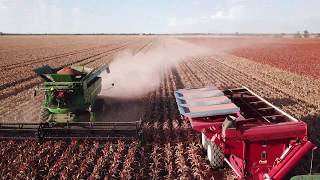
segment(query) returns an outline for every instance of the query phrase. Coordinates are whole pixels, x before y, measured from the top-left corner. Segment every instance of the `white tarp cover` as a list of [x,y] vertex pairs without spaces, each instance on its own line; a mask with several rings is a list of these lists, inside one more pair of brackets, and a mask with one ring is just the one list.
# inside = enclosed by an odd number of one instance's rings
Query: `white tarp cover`
[[239,107],[238,107],[233,103],[231,101],[228,97],[224,96],[223,92],[219,90],[215,87],[206,87],[208,88],[192,89],[180,89],[175,92],[176,101],[180,112],[182,115],[192,117],[192,118],[199,117],[215,116],[216,115],[232,114],[240,111]]

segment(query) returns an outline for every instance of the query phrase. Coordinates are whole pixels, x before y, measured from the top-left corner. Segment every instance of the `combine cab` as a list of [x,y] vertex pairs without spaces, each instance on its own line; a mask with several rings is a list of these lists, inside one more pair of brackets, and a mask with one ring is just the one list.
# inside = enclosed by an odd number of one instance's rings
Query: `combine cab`
[[35,90],[35,96],[39,90],[44,92],[44,98],[39,117],[39,123],[4,123],[0,124],[0,137],[5,138],[27,138],[34,137],[42,139],[47,138],[110,138],[126,136],[127,137],[139,134],[140,122],[104,122],[103,117],[108,115],[104,113],[105,105],[104,100],[97,97],[101,90],[101,84],[102,80],[99,76],[104,70],[109,74],[109,69],[107,65],[102,66],[95,69],[87,68],[83,66],[75,66],[55,69],[46,65],[40,68],[34,70],[37,74],[45,80],[42,87]]
[[201,133],[201,139],[202,145],[206,152],[209,160],[213,167],[220,168],[226,164],[231,167],[235,175],[239,179],[283,179],[286,174],[299,162],[304,155],[313,149],[315,145],[307,139],[307,124],[287,114],[250,90],[246,87],[221,91],[214,87],[209,88],[193,89],[180,89],[175,92],[176,101],[182,118],[190,122],[193,129]]

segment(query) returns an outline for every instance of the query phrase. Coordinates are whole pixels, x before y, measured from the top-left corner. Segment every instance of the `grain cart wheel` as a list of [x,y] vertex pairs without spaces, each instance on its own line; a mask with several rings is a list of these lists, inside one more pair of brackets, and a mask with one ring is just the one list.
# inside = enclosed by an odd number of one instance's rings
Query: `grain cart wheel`
[[204,150],[208,150],[207,149],[208,143],[207,145],[208,140],[204,133],[201,133],[201,143]]
[[210,162],[210,163],[213,167],[214,168],[222,168],[224,163],[224,155],[220,147],[214,143],[210,142],[208,142],[207,151],[207,155],[208,159]]

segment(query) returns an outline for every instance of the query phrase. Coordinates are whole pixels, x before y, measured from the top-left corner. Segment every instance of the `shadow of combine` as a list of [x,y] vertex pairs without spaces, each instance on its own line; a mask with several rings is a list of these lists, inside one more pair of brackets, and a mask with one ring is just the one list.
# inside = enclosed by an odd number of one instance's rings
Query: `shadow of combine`
[[182,81],[181,77],[178,72],[176,68],[173,68],[172,71],[172,73],[175,79],[175,84],[177,89],[181,89],[185,87]]
[[298,102],[290,98],[284,97],[280,98],[266,98],[267,100],[276,106],[280,108],[284,106],[291,106],[297,104],[298,104]]
[[103,99],[105,103],[105,109],[104,114],[100,120],[99,118],[99,121],[104,122],[130,122],[139,121],[141,118],[145,110],[145,104],[142,98],[129,99],[127,98],[119,98],[104,96],[100,96],[99,98]]
[[149,143],[155,144],[162,145],[169,143],[173,144],[180,143],[200,143],[200,136],[195,132],[190,129],[181,128],[171,129],[160,129],[148,128],[144,128],[144,140]]

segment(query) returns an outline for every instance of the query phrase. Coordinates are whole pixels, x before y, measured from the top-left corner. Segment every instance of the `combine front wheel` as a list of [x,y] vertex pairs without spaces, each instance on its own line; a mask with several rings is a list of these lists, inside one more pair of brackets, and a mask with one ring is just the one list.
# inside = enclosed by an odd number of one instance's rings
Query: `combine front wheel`
[[214,168],[222,168],[224,163],[224,155],[220,147],[214,143],[210,142],[208,142],[207,149],[207,155],[208,159],[210,162],[210,163],[213,167]]
[[39,127],[38,128],[38,132],[37,130],[36,135],[38,139],[39,140],[41,141],[45,139],[43,138],[45,138],[47,134],[45,130],[50,127],[49,123],[45,122],[46,123],[40,123]]
[[103,99],[101,99],[97,98],[94,103],[92,111],[95,115],[93,116],[95,116],[95,120],[102,120],[103,116],[105,112],[105,103]]

